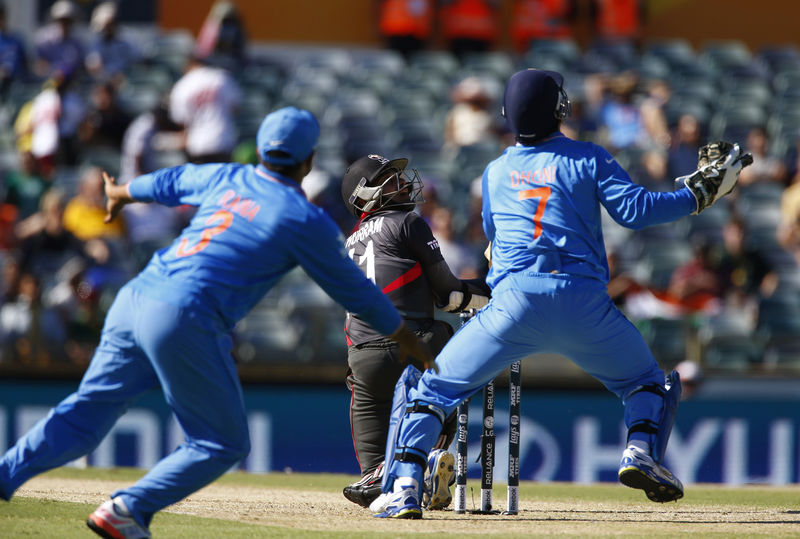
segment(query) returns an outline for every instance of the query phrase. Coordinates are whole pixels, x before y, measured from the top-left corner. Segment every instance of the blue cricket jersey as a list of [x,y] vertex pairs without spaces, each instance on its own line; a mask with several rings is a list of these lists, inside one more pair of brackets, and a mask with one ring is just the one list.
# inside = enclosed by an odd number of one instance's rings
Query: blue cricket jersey
[[601,225],[601,204],[617,223],[632,229],[669,222],[688,215],[696,210],[696,200],[687,188],[671,192],[652,192],[633,182],[628,174],[605,149],[592,143],[572,140],[558,133],[536,145],[508,147],[502,155],[487,166],[482,177],[483,206],[482,211],[484,232],[492,244],[492,264],[486,281],[493,289],[507,274],[525,270],[545,273],[556,272],[588,277],[608,283],[609,272]]
[[275,285],[283,275],[298,265],[336,301],[349,311],[356,312],[381,333],[390,334],[400,326],[401,318],[388,299],[365,275],[348,256],[344,248],[344,237],[332,219],[320,208],[308,202],[298,183],[259,166],[232,164],[192,165],[188,164],[137,177],[130,184],[130,193],[136,200],[157,202],[169,206],[185,204],[198,207],[190,223],[170,246],[155,253],[146,267],[131,283],[140,293],[177,305],[192,305],[217,314],[229,330]]

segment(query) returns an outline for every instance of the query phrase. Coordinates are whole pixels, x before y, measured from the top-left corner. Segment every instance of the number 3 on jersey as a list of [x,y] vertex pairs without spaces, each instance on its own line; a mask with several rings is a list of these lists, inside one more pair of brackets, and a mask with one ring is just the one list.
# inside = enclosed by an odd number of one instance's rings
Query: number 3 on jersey
[[[367,244],[364,254],[360,256],[356,262],[362,269],[365,273],[368,279],[375,283],[375,261],[373,241],[371,239]],[[348,253],[351,259],[355,260],[355,249],[350,249]],[[365,264],[366,268],[363,267]]]
[[551,192],[551,188],[546,186],[532,189],[524,190],[518,192],[518,200],[524,200],[532,198],[539,198],[533,218],[534,226],[534,239],[537,239],[541,235],[542,231],[541,219],[544,213],[547,202]]
[[[210,227],[203,229],[201,236],[201,240],[196,244],[191,247],[188,246],[188,240],[183,238],[177,250],[176,256],[180,258],[193,255],[205,249],[213,237],[225,231],[232,224],[234,216],[231,212],[223,210],[219,210],[209,217],[205,224]],[[210,225],[219,222],[215,227]]]

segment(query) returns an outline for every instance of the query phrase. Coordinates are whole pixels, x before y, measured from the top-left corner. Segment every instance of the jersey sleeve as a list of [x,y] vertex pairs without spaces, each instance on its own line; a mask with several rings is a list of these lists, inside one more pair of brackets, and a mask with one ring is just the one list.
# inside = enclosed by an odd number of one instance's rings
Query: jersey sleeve
[[597,152],[595,157],[598,198],[609,214],[616,222],[626,227],[634,229],[670,222],[689,215],[696,209],[696,202],[692,194],[685,188],[671,192],[655,192],[633,182],[629,175],[607,151],[597,145]]
[[345,249],[344,237],[332,219],[320,209],[314,207],[304,222],[296,223],[292,228],[294,232],[294,255],[307,274],[333,299],[348,311],[358,315],[377,331],[385,335],[390,335],[401,325],[402,319],[388,298],[364,273],[349,257]]
[[145,202],[156,202],[168,206],[175,206],[183,204],[195,206],[201,204],[203,194],[215,185],[221,176],[218,172],[226,165],[221,164],[199,165],[186,164],[179,166],[160,170],[140,176],[131,181],[129,186],[130,194],[135,200]]
[[403,228],[404,240],[408,248],[413,255],[415,259],[419,261],[422,267],[430,266],[435,264],[443,259],[438,243],[434,237],[430,227],[424,219],[415,213],[409,212],[403,223]]
[[489,242],[494,241],[495,229],[491,214],[491,208],[489,191],[488,166],[484,171],[482,178],[482,213],[483,229],[486,237]]

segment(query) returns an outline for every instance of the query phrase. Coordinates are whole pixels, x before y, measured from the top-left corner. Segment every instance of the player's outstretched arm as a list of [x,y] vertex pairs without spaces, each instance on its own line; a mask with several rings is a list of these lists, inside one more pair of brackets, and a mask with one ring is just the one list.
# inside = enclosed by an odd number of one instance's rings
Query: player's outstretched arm
[[743,168],[753,163],[752,155],[743,151],[737,143],[731,143],[724,141],[716,141],[705,145],[699,149],[698,168],[694,173],[676,179],[676,181],[682,181],[695,197],[697,204],[696,214],[711,206],[720,198],[731,192],[737,183],[739,174]]
[[407,327],[405,323],[401,323],[397,330],[388,337],[399,345],[399,358],[404,364],[409,356],[413,357],[422,362],[426,369],[431,369],[438,373],[438,367],[433,356],[427,346]]
[[130,194],[128,184],[122,185],[116,184],[116,179],[108,174],[104,170],[103,175],[105,185],[105,192],[107,199],[106,205],[107,213],[104,219],[105,224],[113,221],[125,205],[134,201]]
[[471,309],[479,309],[485,306],[490,299],[491,291],[483,279],[460,280],[453,275],[446,261],[442,260],[437,263],[424,267],[425,274],[433,290],[437,308],[447,312],[460,312]]

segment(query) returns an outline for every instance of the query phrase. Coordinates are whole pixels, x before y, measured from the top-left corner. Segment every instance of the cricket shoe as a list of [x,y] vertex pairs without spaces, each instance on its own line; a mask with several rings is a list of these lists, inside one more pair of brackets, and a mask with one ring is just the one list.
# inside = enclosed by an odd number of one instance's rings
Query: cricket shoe
[[444,509],[452,502],[452,497],[450,486],[455,482],[455,473],[454,469],[455,461],[453,454],[443,449],[435,449],[429,455],[423,485],[423,507],[429,510],[439,510]]
[[[404,487],[394,492],[386,493],[382,493],[369,507],[375,518],[416,519],[422,519],[422,511],[418,491],[418,485],[417,481],[412,479],[411,481],[401,483]],[[399,478],[394,481],[400,481],[407,478]]]
[[87,526],[98,535],[106,539],[150,539],[151,535],[149,531],[134,520],[121,499],[117,497],[105,502],[90,515],[87,521]]
[[618,475],[620,482],[629,487],[643,490],[650,501],[661,502],[675,501],[683,497],[684,491],[682,483],[667,469],[657,463],[646,453],[634,447],[627,447],[623,453]]
[[374,500],[379,497],[382,491],[382,484],[384,465],[382,462],[375,471],[365,475],[358,481],[343,488],[343,496],[350,501],[364,507],[369,507]]

